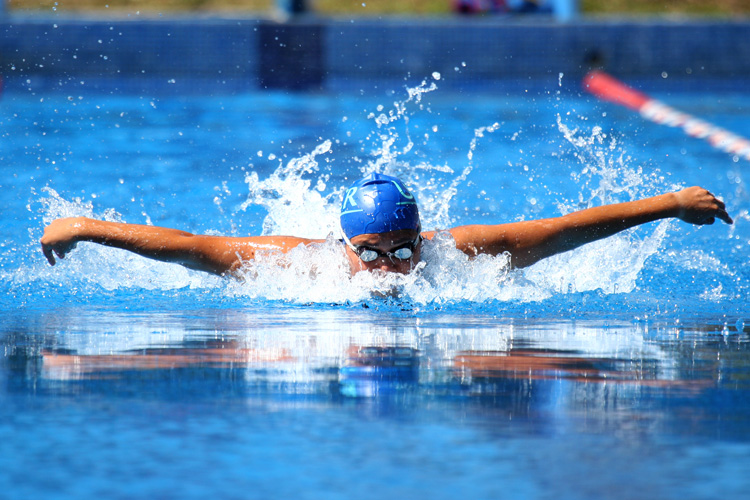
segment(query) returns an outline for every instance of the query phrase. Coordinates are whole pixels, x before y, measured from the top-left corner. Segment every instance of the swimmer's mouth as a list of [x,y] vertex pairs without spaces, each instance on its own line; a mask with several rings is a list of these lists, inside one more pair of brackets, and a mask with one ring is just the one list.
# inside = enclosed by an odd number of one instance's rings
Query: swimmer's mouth
[[403,286],[393,285],[386,289],[380,289],[371,291],[371,296],[374,298],[400,298],[403,292]]

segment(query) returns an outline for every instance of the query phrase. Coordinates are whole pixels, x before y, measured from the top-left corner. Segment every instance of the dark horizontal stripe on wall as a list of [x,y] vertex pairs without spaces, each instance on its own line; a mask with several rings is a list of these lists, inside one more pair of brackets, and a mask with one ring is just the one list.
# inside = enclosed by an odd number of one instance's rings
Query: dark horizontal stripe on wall
[[681,79],[692,84],[713,79],[746,82],[750,77],[750,21],[580,21],[562,24],[550,20],[516,21],[500,18],[449,18],[442,20],[333,20],[307,16],[284,24],[260,19],[197,19],[121,20],[61,18],[11,18],[0,21],[0,76],[9,81],[87,78],[120,81],[145,77],[169,82],[190,79],[219,83],[233,88],[320,89],[350,81],[374,82],[429,78],[435,72],[447,77],[441,85],[465,85],[473,82],[555,80],[563,73],[567,81],[575,81],[593,67],[600,67],[622,78],[653,79],[668,75],[672,82]]

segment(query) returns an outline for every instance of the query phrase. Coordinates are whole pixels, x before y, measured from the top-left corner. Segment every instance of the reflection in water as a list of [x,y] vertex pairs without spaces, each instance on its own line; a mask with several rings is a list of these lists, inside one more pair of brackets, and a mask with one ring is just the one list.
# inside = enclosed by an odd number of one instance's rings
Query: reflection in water
[[[680,349],[669,352],[637,335],[617,336],[613,331],[606,334],[617,339],[615,343],[599,334],[594,335],[540,330],[509,334],[491,330],[473,330],[470,335],[450,329],[423,329],[416,335],[396,335],[382,331],[303,333],[296,332],[276,333],[215,334],[211,338],[186,332],[180,340],[175,336],[134,336],[140,344],[156,340],[161,344],[135,348],[120,343],[108,346],[97,336],[86,341],[72,336],[66,345],[44,346],[28,360],[42,360],[38,376],[40,382],[115,380],[137,384],[146,371],[150,379],[182,377],[186,379],[209,373],[233,381],[233,389],[271,394],[322,394],[360,398],[373,398],[408,392],[424,396],[499,396],[503,399],[557,405],[576,400],[584,393],[589,407],[598,398],[634,398],[633,388],[661,388],[696,394],[718,384],[719,366],[717,359],[696,359],[695,353],[685,360]],[[597,396],[591,385],[599,385],[607,390]]]
[[[437,315],[408,318],[365,312],[291,309],[271,314],[213,311],[177,315],[69,316],[37,316],[34,323],[13,322],[14,333],[0,332],[0,437],[16,451],[2,464],[20,477],[33,467],[65,471],[64,485],[92,474],[110,485],[112,474],[125,474],[119,484],[148,484],[151,492],[166,490],[158,479],[164,473],[180,486],[186,474],[198,478],[208,470],[225,475],[210,484],[239,484],[245,492],[262,483],[267,487],[258,498],[281,496],[306,499],[299,491],[320,492],[320,484],[336,484],[347,498],[378,488],[363,488],[361,478],[377,478],[368,484],[399,484],[398,492],[446,491],[434,498],[498,498],[508,491],[514,499],[559,497],[558,484],[574,484],[593,494],[565,498],[625,498],[615,493],[635,484],[655,498],[673,498],[702,484],[735,492],[745,485],[741,479],[728,488],[725,477],[744,478],[726,466],[747,463],[750,439],[750,351],[746,331],[726,334],[709,326],[702,330],[644,325],[603,326],[599,323],[503,322],[494,317]],[[725,466],[715,481],[696,480],[694,475],[707,461]],[[549,484],[543,495],[526,494],[528,485]],[[696,443],[709,443],[696,451]]]
[[713,384],[713,380],[669,380],[662,378],[659,373],[660,365],[652,360],[641,360],[635,363],[631,360],[582,357],[580,353],[546,349],[512,349],[502,352],[468,352],[460,353],[454,358],[455,370],[463,383],[471,384],[472,380],[488,378],[496,378],[520,380],[555,380],[564,379],[587,383],[631,383],[643,386],[683,387],[697,389]]
[[127,353],[102,355],[83,355],[51,350],[42,351],[43,369],[44,378],[58,380],[76,380],[100,378],[118,372],[137,370],[168,370],[189,367],[198,367],[230,369],[268,363],[290,362],[295,360],[286,349],[260,349],[244,348],[238,345],[236,340],[210,340],[200,346],[190,345],[196,342],[186,342],[187,346],[143,349]]
[[291,309],[281,315],[274,311],[195,311],[190,313],[110,316],[49,314],[35,316],[35,323],[14,322],[18,332],[1,334],[5,355],[0,366],[8,391],[43,391],[47,394],[148,394],[150,398],[180,399],[181,391],[202,398],[220,397],[273,399],[303,396],[325,406],[351,400],[390,400],[386,411],[412,411],[434,402],[464,408],[491,418],[498,411],[520,417],[542,413],[558,416],[584,413],[610,419],[621,410],[646,405],[654,415],[686,401],[718,400],[689,409],[695,414],[724,412],[748,387],[750,360],[746,333],[722,334],[711,324],[687,330],[636,324],[617,326],[580,322],[500,323],[495,317],[426,316],[414,319],[383,316],[368,311]]
[[[296,380],[306,363],[287,348],[248,348],[241,346],[236,338],[208,340],[198,347],[194,341],[181,346],[142,349],[124,353],[102,354],[77,354],[62,350],[45,350],[41,352],[44,380],[74,380],[110,378],[117,373],[123,378],[128,371],[141,370],[171,370],[189,367],[197,368],[254,371],[258,376],[286,372]],[[655,360],[628,360],[588,357],[575,352],[526,348],[503,351],[473,351],[457,352],[449,361],[453,368],[445,373],[463,387],[487,387],[483,382],[490,379],[525,380],[569,380],[586,383],[629,383],[645,386],[680,387],[688,389],[699,389],[714,384],[713,379],[668,380],[660,376],[660,364]],[[366,346],[350,345],[341,365],[317,366],[318,370],[337,373],[344,395],[361,397],[389,393],[412,384],[420,384],[420,355],[418,350],[409,346]],[[428,385],[428,380],[445,380],[446,374],[430,373],[422,383]],[[439,360],[437,369],[432,362],[430,370],[439,372],[444,360]]]
[[353,397],[371,397],[405,389],[410,385],[417,384],[419,380],[419,360],[418,351],[410,347],[404,346],[369,346],[365,347],[351,346],[346,364],[339,369],[340,390],[343,395]]

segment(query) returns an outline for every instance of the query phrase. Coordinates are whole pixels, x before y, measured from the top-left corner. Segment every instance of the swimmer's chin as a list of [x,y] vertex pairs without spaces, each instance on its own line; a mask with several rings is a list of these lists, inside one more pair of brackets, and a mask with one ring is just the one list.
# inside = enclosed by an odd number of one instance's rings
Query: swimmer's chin
[[374,280],[370,294],[372,298],[396,298],[400,297],[403,287],[398,284],[393,282],[393,277],[398,276],[404,276],[399,273],[377,270],[373,270],[368,272],[373,276]]
[[402,273],[390,271],[378,270],[372,270],[368,272],[374,279],[371,285],[370,295],[374,298],[389,299],[399,299],[403,297],[405,293],[406,285],[416,279],[420,272],[425,267],[425,263],[419,263],[408,273]]
[[371,297],[379,299],[397,299],[401,297],[403,292],[403,287],[395,285],[391,286],[392,287],[376,290],[371,291]]

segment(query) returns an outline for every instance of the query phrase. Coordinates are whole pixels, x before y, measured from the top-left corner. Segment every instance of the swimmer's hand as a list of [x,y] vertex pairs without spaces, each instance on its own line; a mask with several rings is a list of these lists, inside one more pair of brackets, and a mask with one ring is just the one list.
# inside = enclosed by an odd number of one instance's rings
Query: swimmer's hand
[[717,217],[728,224],[732,224],[733,221],[726,211],[724,202],[718,199],[706,189],[697,186],[693,186],[674,193],[677,201],[678,208],[677,217],[686,222],[693,224],[700,225],[713,224]]
[[62,260],[66,254],[75,249],[79,239],[78,234],[84,222],[84,218],[80,217],[72,218],[58,219],[49,224],[45,229],[44,234],[40,241],[41,242],[42,250],[50,265],[54,266],[56,262],[55,255]]

